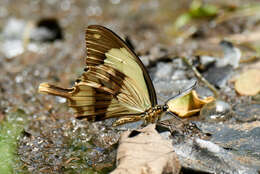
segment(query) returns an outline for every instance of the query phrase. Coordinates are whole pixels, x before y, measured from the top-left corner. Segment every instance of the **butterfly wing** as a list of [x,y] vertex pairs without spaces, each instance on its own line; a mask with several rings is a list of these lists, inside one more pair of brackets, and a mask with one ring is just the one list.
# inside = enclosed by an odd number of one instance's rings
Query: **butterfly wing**
[[68,98],[68,105],[76,111],[76,117],[81,118],[86,118],[90,120],[101,120],[112,117],[117,117],[142,114],[148,109],[157,104],[156,94],[150,78],[144,66],[140,60],[130,48],[114,33],[108,29],[102,26],[92,25],[87,28],[86,35],[86,40],[87,54],[85,71],[80,78],[75,84],[73,88],[65,89],[44,83],[40,85],[39,90],[41,92],[60,96]]

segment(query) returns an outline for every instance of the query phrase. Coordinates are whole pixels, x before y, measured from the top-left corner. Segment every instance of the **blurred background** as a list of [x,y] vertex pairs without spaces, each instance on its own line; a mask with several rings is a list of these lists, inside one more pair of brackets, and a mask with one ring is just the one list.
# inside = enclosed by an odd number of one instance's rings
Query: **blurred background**
[[[104,125],[100,123],[93,125],[86,122],[80,122],[73,118],[73,112],[66,107],[66,101],[62,98],[37,94],[38,85],[43,82],[50,82],[65,87],[70,87],[82,72],[85,65],[86,52],[85,43],[85,30],[88,25],[96,24],[108,27],[128,42],[146,66],[153,80],[160,102],[166,99],[187,86],[195,76],[192,70],[187,68],[178,57],[186,57],[216,89],[225,103],[222,107],[226,107],[234,113],[238,114],[238,118],[243,121],[257,120],[260,112],[259,105],[259,78],[260,32],[260,4],[258,0],[186,0],[178,1],[166,0],[162,1],[156,0],[61,0],[0,0],[0,7],[0,149],[0,173],[92,173],[97,172],[106,173],[115,167],[116,143],[120,135],[111,130],[106,130]],[[243,87],[239,84],[249,83],[243,80],[234,85],[235,77],[250,69],[257,69],[257,71],[243,77],[255,82],[252,88]],[[215,93],[204,85],[200,90],[202,96],[214,95]],[[241,108],[245,111],[252,111],[246,107],[252,107],[254,113],[247,113],[241,116]],[[209,69],[215,63],[214,68]],[[246,106],[240,104],[246,103]]]

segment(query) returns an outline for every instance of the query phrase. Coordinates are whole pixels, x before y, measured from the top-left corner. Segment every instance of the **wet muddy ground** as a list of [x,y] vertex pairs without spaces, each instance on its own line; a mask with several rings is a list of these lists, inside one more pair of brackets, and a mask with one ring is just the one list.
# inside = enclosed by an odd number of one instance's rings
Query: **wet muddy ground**
[[[67,88],[73,85],[75,80],[83,71],[86,56],[85,41],[85,30],[88,25],[95,24],[106,26],[128,41],[146,66],[153,81],[160,104],[189,86],[196,78],[198,82],[196,90],[200,97],[214,96],[216,101],[205,106],[197,116],[182,119],[185,124],[183,129],[176,129],[176,118],[166,116],[163,125],[158,123],[158,131],[164,136],[167,131],[181,164],[183,173],[195,172],[214,173],[257,173],[260,169],[260,104],[259,93],[260,89],[259,78],[260,61],[259,57],[260,25],[260,4],[256,1],[180,1],[160,1],[156,0],[138,1],[124,1],[120,0],[98,1],[49,0],[45,1],[35,0],[12,1],[2,0],[0,4],[0,115],[0,173],[107,173],[116,168],[116,156],[120,134],[124,132],[123,128],[115,129],[108,126],[112,121],[97,122],[93,123],[74,119],[72,110],[67,107],[66,101],[62,98],[39,94],[38,89],[39,84],[43,82],[51,82]],[[187,126],[190,122],[196,127],[187,132]],[[141,124],[133,124],[130,128],[139,128]],[[201,76],[196,75],[197,71]]]

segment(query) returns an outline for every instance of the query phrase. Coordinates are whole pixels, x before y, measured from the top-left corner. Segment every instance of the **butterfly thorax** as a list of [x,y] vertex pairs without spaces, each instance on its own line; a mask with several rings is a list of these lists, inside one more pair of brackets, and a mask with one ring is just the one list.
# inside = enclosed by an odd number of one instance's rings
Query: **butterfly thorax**
[[153,107],[152,107],[146,111],[143,117],[143,119],[147,124],[147,122],[150,123],[154,123],[160,118],[161,114],[167,110],[168,109],[167,105],[157,105]]

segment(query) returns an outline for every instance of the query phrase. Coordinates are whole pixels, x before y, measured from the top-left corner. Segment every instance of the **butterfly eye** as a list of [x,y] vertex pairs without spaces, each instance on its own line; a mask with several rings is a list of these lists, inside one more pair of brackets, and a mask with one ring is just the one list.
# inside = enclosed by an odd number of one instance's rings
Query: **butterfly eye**
[[81,79],[78,79],[74,82],[77,83],[81,82]]
[[85,73],[87,70],[88,72],[88,68],[84,68]]
[[163,111],[167,111],[168,110],[168,106],[166,105],[163,106]]

